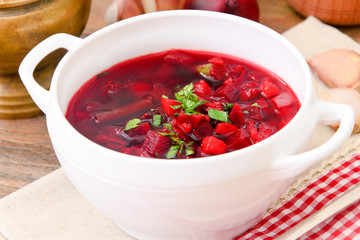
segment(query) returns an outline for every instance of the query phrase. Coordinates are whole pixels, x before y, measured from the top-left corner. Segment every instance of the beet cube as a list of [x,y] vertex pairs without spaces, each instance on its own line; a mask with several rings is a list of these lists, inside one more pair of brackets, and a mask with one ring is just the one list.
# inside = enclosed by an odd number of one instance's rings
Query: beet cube
[[171,140],[169,137],[160,135],[160,134],[154,131],[148,131],[148,132],[142,145],[142,149],[152,156],[162,156],[167,152],[171,145]]
[[270,78],[266,78],[260,85],[260,89],[262,93],[263,96],[269,98],[279,94],[280,93],[280,89],[276,86]]
[[196,140],[200,140],[208,136],[214,135],[213,134],[214,130],[210,123],[206,122],[201,122],[198,127],[193,129],[192,131],[192,135],[195,139]]
[[133,137],[143,136],[147,134],[147,133],[150,129],[150,125],[149,122],[141,122],[137,127],[124,131],[128,136]]
[[239,93],[237,89],[232,85],[234,84],[226,84],[221,86],[215,91],[214,96],[217,97],[225,97],[228,101],[233,102],[234,102],[238,99],[239,95]]
[[177,50],[170,50],[164,57],[164,61],[167,63],[171,64],[176,65],[186,66],[192,64],[194,61],[193,57],[181,51]]
[[294,98],[293,97],[290,93],[284,92],[272,98],[271,99],[271,100],[276,108],[277,110],[281,111],[283,108],[288,107],[294,104],[295,102]]
[[148,83],[144,82],[137,81],[139,82],[134,82],[130,84],[129,84],[132,90],[132,91],[137,98],[141,98],[148,94],[149,94],[152,89],[152,85]]
[[227,151],[227,145],[221,140],[213,136],[207,136],[209,137],[205,137],[202,142],[201,149],[202,153],[207,154],[216,155],[224,153]]
[[237,103],[235,103],[230,112],[229,117],[230,121],[233,123],[241,126],[244,125],[244,116],[239,104]]
[[154,101],[158,101],[161,102],[158,100],[162,99],[162,97],[163,95],[168,96],[171,94],[171,90],[163,85],[158,83],[157,83],[153,85],[153,87],[152,91],[148,94],[153,97]]
[[240,149],[251,145],[251,142],[248,134],[245,129],[241,128],[239,130],[231,135],[227,138],[226,138],[225,142],[227,145],[229,149],[234,150]]
[[276,127],[273,126],[266,122],[260,122],[258,126],[258,135],[259,141],[263,140],[269,137],[275,133],[277,132],[277,131]]
[[195,83],[194,86],[194,93],[199,96],[205,97],[212,93],[213,92],[209,84],[203,80],[199,80],[201,81]]
[[209,61],[212,65],[210,69],[210,76],[211,76],[218,80],[224,80],[226,77],[227,70],[222,59],[219,57],[214,57],[209,60]]
[[180,108],[175,109],[171,107],[174,106],[180,105],[182,104],[174,100],[163,97],[161,99],[161,104],[165,112],[168,116],[170,116],[176,113],[180,112]]
[[209,122],[209,121],[205,116],[205,115],[196,114],[188,115],[184,113],[180,113],[178,117],[179,124],[183,124],[186,123],[190,124],[192,128],[197,128],[201,122]]
[[237,127],[233,124],[228,123],[224,122],[219,123],[215,128],[215,132],[218,134],[223,135],[230,135],[237,131],[238,129],[238,127]]
[[254,82],[248,82],[241,85],[238,90],[239,92],[239,99],[243,101],[250,101],[254,100],[260,95],[261,91],[260,91],[258,83]]
[[253,143],[257,143],[259,140],[258,134],[258,130],[257,130],[255,122],[251,120],[250,120],[246,122],[246,129],[250,136],[250,137],[253,142]]

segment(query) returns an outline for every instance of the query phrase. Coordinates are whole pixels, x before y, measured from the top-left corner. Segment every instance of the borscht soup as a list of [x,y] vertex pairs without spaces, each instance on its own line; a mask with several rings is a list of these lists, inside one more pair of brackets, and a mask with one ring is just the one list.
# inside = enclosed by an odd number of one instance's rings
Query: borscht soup
[[67,108],[66,117],[73,127],[86,137],[103,146],[123,153],[145,157],[171,159],[181,159],[216,155],[241,149],[261,141],[276,133],[290,121],[300,108],[300,102],[290,87],[281,79],[270,71],[243,59],[213,52],[174,49],[142,56],[119,63],[89,79],[74,95]]

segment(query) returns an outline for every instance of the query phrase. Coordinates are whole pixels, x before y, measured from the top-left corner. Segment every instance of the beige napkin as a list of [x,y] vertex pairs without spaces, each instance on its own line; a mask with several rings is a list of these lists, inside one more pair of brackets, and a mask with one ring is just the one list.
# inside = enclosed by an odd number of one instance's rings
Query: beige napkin
[[[69,240],[127,240],[134,239],[124,233],[118,228],[106,217],[102,215],[85,200],[73,187],[61,168],[0,200],[0,240]],[[354,41],[334,28],[324,24],[312,17],[309,18],[287,31],[284,36],[294,43],[306,58],[323,51],[333,48],[348,48],[360,52],[360,46]],[[358,134],[350,138],[342,149],[335,155],[302,175],[294,183],[277,203],[273,207],[277,206],[290,197],[316,176],[325,172],[332,166],[339,163],[342,159],[356,152],[359,145]],[[328,127],[318,127],[313,146],[319,145],[334,132]],[[324,87],[314,77],[314,81],[320,92]]]

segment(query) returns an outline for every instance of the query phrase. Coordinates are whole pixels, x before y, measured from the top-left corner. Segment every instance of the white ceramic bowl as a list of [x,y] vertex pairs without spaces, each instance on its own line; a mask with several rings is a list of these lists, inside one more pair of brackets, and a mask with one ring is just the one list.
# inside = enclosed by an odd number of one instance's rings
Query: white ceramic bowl
[[[180,10],[146,14],[122,21],[104,28],[83,40],[66,34],[57,34],[45,40],[33,49],[24,59],[19,70],[20,76],[34,100],[46,115],[49,134],[57,156],[68,177],[82,195],[126,232],[141,240],[195,240],[230,239],[246,230],[257,222],[265,211],[283,192],[295,177],[311,165],[336,151],[350,134],[354,123],[354,115],[350,107],[318,100],[313,88],[309,69],[305,61],[297,49],[279,34],[258,23],[232,15],[203,11]],[[187,160],[164,160],[143,158],[127,155],[102,147],[84,137],[71,126],[64,116],[69,101],[75,92],[91,77],[121,61],[138,56],[173,48],[204,50],[224,53],[243,58],[261,65],[275,73],[287,82],[297,95],[302,105],[295,117],[279,132],[261,142],[241,150],[216,156]],[[37,63],[47,54],[59,48],[66,48],[68,52],[60,62],[54,74],[50,90],[43,89],[34,81],[32,74]],[[318,121],[324,121],[328,123],[341,122],[338,130],[330,140],[318,148],[303,152]]]

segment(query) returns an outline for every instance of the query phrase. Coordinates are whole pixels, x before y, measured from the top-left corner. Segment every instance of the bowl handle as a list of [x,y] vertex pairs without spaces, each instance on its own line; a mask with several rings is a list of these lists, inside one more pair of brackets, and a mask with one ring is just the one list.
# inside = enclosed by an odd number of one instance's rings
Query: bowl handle
[[332,137],[320,146],[305,152],[289,156],[276,161],[271,164],[271,175],[276,180],[284,179],[294,177],[301,173],[313,164],[327,157],[336,152],[352,133],[355,121],[355,117],[353,109],[349,106],[344,104],[331,103],[325,101],[319,100],[315,103],[319,105],[314,109],[318,109],[318,119],[320,124],[327,125],[337,124],[340,120],[340,126]]
[[47,106],[49,105],[50,95],[49,91],[40,86],[36,81],[33,76],[34,71],[39,62],[45,57],[52,52],[58,49],[63,48],[69,50],[78,45],[83,39],[64,33],[60,33],[51,36],[46,39],[33,48],[25,57],[21,63],[18,70],[20,77],[22,81],[29,93],[32,98],[39,108],[46,114],[47,110]]

